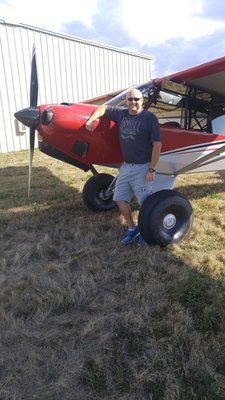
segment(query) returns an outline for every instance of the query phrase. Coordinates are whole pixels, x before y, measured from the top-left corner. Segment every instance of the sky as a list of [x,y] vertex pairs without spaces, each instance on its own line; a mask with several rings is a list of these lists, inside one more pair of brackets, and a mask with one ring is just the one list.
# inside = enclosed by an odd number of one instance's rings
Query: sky
[[225,56],[225,2],[220,0],[96,0],[65,0],[58,2],[51,0],[40,0],[36,1],[26,0],[0,0],[0,20],[7,22],[20,23],[89,40],[153,57],[152,78],[164,76],[220,57]]

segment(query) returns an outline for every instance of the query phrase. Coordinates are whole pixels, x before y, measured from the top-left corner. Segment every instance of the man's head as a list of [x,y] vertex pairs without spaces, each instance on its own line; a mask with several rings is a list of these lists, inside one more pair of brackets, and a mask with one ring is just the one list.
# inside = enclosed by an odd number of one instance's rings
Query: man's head
[[133,115],[137,114],[142,111],[143,99],[142,93],[137,89],[130,89],[126,96],[126,104],[128,108],[129,113]]

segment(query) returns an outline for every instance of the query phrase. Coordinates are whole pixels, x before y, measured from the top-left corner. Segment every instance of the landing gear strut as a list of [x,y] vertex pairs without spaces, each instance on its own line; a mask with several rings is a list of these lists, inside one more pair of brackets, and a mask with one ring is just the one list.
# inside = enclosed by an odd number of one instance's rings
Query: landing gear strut
[[109,174],[105,173],[100,173],[93,176],[85,183],[83,190],[83,200],[85,205],[90,209],[94,211],[107,211],[115,208],[117,206],[113,200],[113,195],[115,184],[116,178]]

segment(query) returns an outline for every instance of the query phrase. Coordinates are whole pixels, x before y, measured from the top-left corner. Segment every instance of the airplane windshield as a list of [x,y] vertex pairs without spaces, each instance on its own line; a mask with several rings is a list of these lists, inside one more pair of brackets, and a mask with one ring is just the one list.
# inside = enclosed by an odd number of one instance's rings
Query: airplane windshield
[[[209,133],[216,131],[224,133],[224,102],[212,94],[200,89],[188,85],[184,83],[180,84],[175,82],[167,81],[162,86],[160,90],[155,84],[153,80],[152,80],[143,84],[138,84],[133,87],[141,91],[144,99],[143,108],[154,113],[158,119],[160,124],[167,124],[181,127],[181,128],[208,132]],[[104,104],[110,106],[122,107],[126,108],[126,96],[130,89],[130,87],[124,91]],[[219,119],[222,114],[223,118]]]
[[[151,95],[153,94],[156,89],[154,84],[152,80],[143,84],[139,84],[132,86],[132,87],[141,91],[143,95],[144,101],[144,102],[148,100]],[[105,103],[109,106],[111,106],[126,107],[125,100],[126,96],[130,89],[129,87],[128,89],[127,89],[107,102]]]

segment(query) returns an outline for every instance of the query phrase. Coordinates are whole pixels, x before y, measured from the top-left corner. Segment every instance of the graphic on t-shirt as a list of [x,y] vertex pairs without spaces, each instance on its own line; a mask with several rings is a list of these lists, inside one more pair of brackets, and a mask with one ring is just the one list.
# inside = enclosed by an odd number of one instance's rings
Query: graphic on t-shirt
[[120,127],[121,136],[124,140],[129,139],[134,140],[137,133],[139,133],[140,129],[140,125],[141,125],[140,121],[135,120],[133,119],[129,119],[125,117],[124,117],[121,122]]

